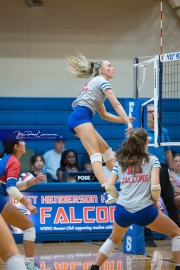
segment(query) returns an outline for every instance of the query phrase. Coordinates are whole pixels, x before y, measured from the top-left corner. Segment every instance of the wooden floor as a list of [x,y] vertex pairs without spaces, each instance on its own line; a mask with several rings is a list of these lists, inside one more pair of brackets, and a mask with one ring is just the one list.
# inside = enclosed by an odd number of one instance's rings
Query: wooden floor
[[[88,243],[84,242],[66,242],[64,243],[60,242],[58,243],[47,243],[35,244],[35,259],[43,270],[88,270],[95,259],[102,242],[92,242]],[[139,255],[134,255],[124,254],[122,251],[122,245],[119,245],[114,251],[111,256],[108,260],[101,268],[103,270],[144,270],[142,269],[151,270],[161,270],[174,269],[175,267],[174,259],[172,258],[171,249],[171,240],[160,240],[156,242],[158,247],[154,248],[146,248],[147,256]],[[0,269],[3,270],[7,269],[4,263],[0,260]],[[22,255],[24,254],[23,245],[18,245],[20,251]]]

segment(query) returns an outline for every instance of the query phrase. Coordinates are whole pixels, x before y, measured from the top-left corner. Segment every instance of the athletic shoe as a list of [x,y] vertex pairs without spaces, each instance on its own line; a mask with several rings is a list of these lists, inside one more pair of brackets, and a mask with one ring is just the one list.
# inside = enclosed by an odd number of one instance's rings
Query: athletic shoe
[[111,204],[116,202],[118,200],[114,198],[107,192],[105,193],[103,193],[105,199],[105,203],[107,204]]
[[90,270],[99,270],[99,266],[95,265],[91,265]]
[[146,241],[145,244],[146,247],[157,247],[156,242],[155,244],[154,240],[148,240],[150,241]]
[[26,269],[27,270],[42,270],[38,264],[36,263],[38,262],[32,262],[28,263],[25,263]]

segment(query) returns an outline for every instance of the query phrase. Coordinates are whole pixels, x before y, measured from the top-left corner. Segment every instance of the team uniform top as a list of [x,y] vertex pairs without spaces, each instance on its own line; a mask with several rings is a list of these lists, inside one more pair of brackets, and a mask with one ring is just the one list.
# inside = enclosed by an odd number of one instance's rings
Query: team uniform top
[[98,107],[102,105],[104,102],[106,98],[105,94],[104,93],[106,89],[111,88],[112,88],[109,82],[105,80],[102,76],[96,76],[90,81],[86,83],[81,91],[81,92],[77,98],[72,104],[73,109],[74,109],[78,106],[83,106],[87,107],[92,111],[93,115],[95,114],[98,109]]
[[125,173],[122,173],[122,171],[120,166],[117,161],[115,165],[113,168],[112,173],[116,174],[118,177],[120,181],[120,194],[116,203],[122,206],[128,211],[131,213],[134,213],[154,203],[151,196],[151,169],[157,167],[161,168],[158,158],[152,155],[148,155],[150,159],[148,163],[143,161],[140,169],[134,174],[132,172],[130,166]]
[[0,193],[4,195],[4,196],[8,196],[9,195],[6,190],[8,188],[12,186],[16,186],[16,184],[20,171],[20,163],[15,156],[11,154],[7,154],[1,159],[0,160],[0,180],[1,184],[0,189]]

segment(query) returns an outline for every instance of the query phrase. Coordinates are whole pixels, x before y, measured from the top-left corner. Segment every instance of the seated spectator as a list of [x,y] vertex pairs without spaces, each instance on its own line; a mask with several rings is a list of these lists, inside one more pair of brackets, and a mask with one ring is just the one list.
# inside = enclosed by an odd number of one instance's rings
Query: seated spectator
[[28,148],[26,148],[26,153],[23,154],[19,159],[19,161],[21,165],[20,170],[20,175],[21,173],[30,172],[31,170],[31,159],[34,154],[34,151],[32,149]]
[[64,150],[65,144],[65,140],[63,136],[61,134],[54,142],[54,149],[47,151],[43,156],[45,161],[45,165],[43,169],[44,169],[49,173],[52,175],[53,179],[57,181],[58,180],[57,177],[56,173],[58,168],[59,168],[61,159],[61,155]]
[[175,153],[173,156],[173,160],[174,176],[174,191],[175,201],[178,208],[179,210],[180,208],[180,155],[179,153]]
[[35,178],[40,173],[44,173],[46,175],[45,180],[45,182],[53,182],[53,180],[52,175],[44,170],[42,170],[43,166],[45,165],[45,161],[42,155],[40,154],[36,154],[32,156],[31,161],[32,169],[31,173]]
[[57,169],[57,177],[60,182],[75,182],[75,180],[76,179],[72,178],[68,180],[66,176],[68,175],[63,175],[63,172],[74,172],[83,171],[79,164],[78,163],[78,159],[76,150],[70,149],[68,150],[63,151],[61,160],[60,165],[61,167]]
[[90,158],[87,152],[83,155],[82,161],[82,165],[84,170],[87,171],[93,171],[91,163]]

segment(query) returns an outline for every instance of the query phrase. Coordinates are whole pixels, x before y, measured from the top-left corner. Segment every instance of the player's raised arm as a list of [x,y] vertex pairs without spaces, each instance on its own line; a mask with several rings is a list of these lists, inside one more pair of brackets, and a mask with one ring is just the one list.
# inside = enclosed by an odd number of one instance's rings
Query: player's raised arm
[[130,118],[132,119],[130,120],[125,111],[123,107],[117,99],[114,94],[112,89],[106,89],[105,94],[108,99],[113,107],[114,109],[117,113],[123,120],[123,122],[127,124],[128,126],[128,128],[126,130],[126,135],[128,135],[131,133],[133,126],[132,128],[132,124],[131,122],[135,119]]
[[[102,119],[112,122],[122,123],[126,123],[124,119],[120,116],[117,116],[108,112],[108,110],[107,112],[104,104],[100,106],[99,105],[98,112],[99,114]],[[128,118],[131,123],[133,122],[135,118],[133,117],[128,117]]]

